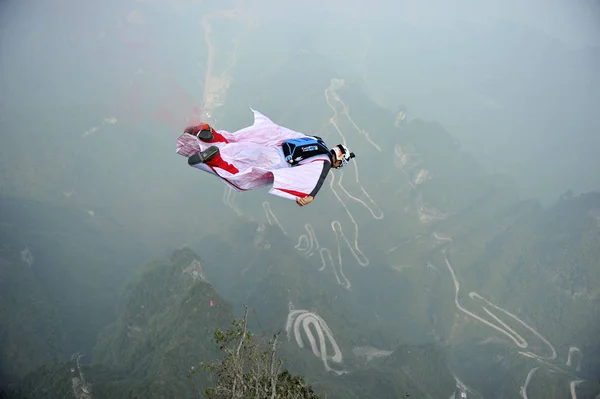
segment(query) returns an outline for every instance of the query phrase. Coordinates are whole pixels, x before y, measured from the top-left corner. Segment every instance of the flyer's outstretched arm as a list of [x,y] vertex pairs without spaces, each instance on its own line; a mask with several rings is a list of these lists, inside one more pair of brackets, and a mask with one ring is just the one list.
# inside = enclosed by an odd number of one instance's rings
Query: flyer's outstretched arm
[[289,168],[273,170],[272,172],[274,177],[273,186],[268,193],[295,201],[299,198],[313,197],[305,202],[309,203],[315,197],[321,188],[331,168],[331,163],[327,160],[323,158],[305,164]]

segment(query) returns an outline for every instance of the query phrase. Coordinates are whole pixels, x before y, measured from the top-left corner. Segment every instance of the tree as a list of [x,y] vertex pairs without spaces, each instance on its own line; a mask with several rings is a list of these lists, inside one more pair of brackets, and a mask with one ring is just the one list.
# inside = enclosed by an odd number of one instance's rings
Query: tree
[[[265,343],[247,330],[247,306],[244,305],[244,319],[235,319],[230,327],[225,331],[218,329],[214,332],[215,341],[219,349],[224,355],[220,362],[208,364],[200,363],[203,371],[210,373],[214,379],[214,386],[205,390],[205,397],[209,399],[233,398],[266,399],[319,399],[311,386],[307,384],[301,376],[294,376],[286,369],[282,370],[283,360],[277,357],[278,333]],[[196,371],[192,367],[191,374]]]

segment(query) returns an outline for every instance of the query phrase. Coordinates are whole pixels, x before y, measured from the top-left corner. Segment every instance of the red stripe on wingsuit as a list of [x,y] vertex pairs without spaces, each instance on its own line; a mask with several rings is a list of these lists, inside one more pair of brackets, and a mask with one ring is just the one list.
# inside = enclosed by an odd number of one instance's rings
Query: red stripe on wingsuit
[[213,157],[213,158],[206,162],[206,164],[212,167],[217,167],[222,169],[232,174],[236,174],[240,171],[232,164],[228,163],[221,158],[220,152]]
[[224,136],[217,132],[213,129],[213,133],[214,139],[210,142],[220,142],[229,143],[229,142]]
[[303,198],[307,196],[308,196],[308,194],[294,190],[280,188],[276,188],[279,190],[295,196]]
[[247,191],[247,189],[244,189],[240,187],[234,183],[227,179],[219,175],[219,174],[215,169],[213,166],[207,164],[219,178],[225,181],[232,186],[241,191]]

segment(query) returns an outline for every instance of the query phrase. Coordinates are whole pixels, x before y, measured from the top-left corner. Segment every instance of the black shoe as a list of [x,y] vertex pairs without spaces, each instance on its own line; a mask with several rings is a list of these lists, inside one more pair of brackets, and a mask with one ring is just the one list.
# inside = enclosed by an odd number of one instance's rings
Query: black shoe
[[[203,141],[208,142],[212,141],[214,138],[210,125],[204,123],[202,124],[193,126],[189,126],[184,129],[185,133],[192,135]],[[200,129],[204,127],[201,131]]]
[[209,142],[213,140],[214,138],[214,136],[210,129],[204,129],[206,130],[201,130],[196,136],[201,140],[207,142]]
[[204,163],[210,160],[219,153],[219,148],[215,146],[211,146],[203,151],[199,153],[193,155],[188,158],[188,165],[193,166],[200,163]]

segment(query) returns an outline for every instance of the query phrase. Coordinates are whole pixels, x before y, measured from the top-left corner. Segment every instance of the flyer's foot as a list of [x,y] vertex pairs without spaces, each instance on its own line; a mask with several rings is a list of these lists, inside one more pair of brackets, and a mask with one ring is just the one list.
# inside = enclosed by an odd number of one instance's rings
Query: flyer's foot
[[205,123],[200,124],[195,126],[190,126],[185,129],[184,132],[195,136],[201,140],[207,142],[213,141],[214,139],[213,129],[209,125]]
[[210,146],[205,150],[199,153],[193,155],[188,158],[188,164],[191,166],[201,163],[205,163],[209,161],[219,153],[219,148],[215,146]]
[[208,142],[212,141],[214,139],[214,135],[213,135],[211,130],[209,129],[204,129],[199,132],[196,135],[199,139],[203,141]]

